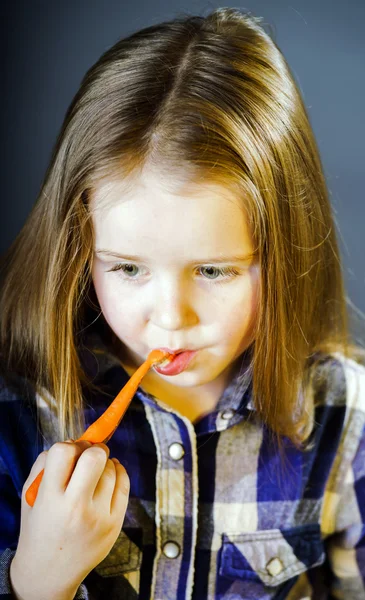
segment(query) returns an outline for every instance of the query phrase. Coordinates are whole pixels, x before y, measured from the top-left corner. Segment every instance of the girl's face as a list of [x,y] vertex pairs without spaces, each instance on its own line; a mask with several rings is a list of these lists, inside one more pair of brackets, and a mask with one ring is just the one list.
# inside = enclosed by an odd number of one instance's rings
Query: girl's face
[[253,341],[253,330],[258,302],[259,272],[257,258],[252,256],[254,248],[240,202],[225,190],[211,185],[205,185],[188,192],[171,195],[160,185],[157,177],[147,176],[127,190],[122,180],[104,181],[98,184],[91,197],[92,216],[95,235],[95,243],[92,276],[96,294],[106,321],[123,344],[122,364],[136,368],[142,364],[152,350],[161,347],[199,350],[185,371],[173,376],[162,375],[151,369],[151,376],[156,380],[164,380],[173,386],[191,388],[214,384],[222,391],[233,363]]

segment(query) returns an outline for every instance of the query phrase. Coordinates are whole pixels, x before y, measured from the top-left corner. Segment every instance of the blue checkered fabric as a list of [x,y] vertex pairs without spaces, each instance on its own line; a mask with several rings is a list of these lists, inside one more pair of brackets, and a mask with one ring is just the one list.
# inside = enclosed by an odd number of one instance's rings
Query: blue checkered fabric
[[[284,464],[270,433],[259,419],[251,398],[252,382],[249,367],[236,373],[213,411],[194,423],[139,387],[121,424],[109,442],[110,457],[116,456],[126,468],[131,482],[130,497],[123,527],[109,555],[81,582],[75,600],[223,600],[248,599],[252,600],[365,599],[365,368],[335,353],[322,363],[328,372],[325,385],[316,391],[315,425],[309,450],[300,451],[284,438],[285,458]],[[9,578],[9,566],[17,547],[20,525],[21,491],[32,465],[40,452],[49,449],[57,440],[55,413],[50,396],[35,394],[29,382],[18,376],[0,379],[0,599],[13,598]],[[104,392],[97,394],[84,387],[86,426],[90,425],[101,415],[129,378],[117,358],[107,351],[95,333],[82,357],[85,369]]]

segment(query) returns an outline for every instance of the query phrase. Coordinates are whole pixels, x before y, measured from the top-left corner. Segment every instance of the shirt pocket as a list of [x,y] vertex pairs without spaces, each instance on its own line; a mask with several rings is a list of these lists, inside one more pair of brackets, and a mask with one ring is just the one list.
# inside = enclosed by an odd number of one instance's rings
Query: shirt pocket
[[[128,580],[134,588],[139,587],[139,574],[141,566],[143,553],[139,546],[122,529],[115,543],[106,557],[94,569],[97,573],[103,577],[115,577],[122,574]],[[133,536],[142,540],[142,530],[133,529]]]
[[281,598],[281,594],[277,595],[279,590],[288,592],[300,574],[320,565],[325,561],[325,554],[318,524],[310,524],[284,530],[274,529],[241,534],[225,532],[222,536],[222,545],[219,566],[219,575],[225,578],[245,582],[244,588],[258,591],[266,589],[268,598]]

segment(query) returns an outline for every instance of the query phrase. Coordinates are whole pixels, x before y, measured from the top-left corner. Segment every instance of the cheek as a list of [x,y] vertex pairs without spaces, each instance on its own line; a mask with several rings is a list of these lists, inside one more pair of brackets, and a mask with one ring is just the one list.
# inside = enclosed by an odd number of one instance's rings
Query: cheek
[[92,278],[95,290],[99,303],[105,316],[109,309],[114,304],[112,296],[112,288],[109,284],[108,277],[111,274],[106,274],[101,267],[94,266],[92,272]]
[[92,273],[92,277],[96,294],[105,319],[116,333],[124,331],[127,335],[138,328],[138,324],[141,317],[141,311],[133,296],[133,290],[129,294],[122,285],[115,280],[116,277],[114,273],[106,273],[100,268],[95,268]]
[[257,269],[249,272],[244,281],[242,286],[236,295],[233,303],[227,303],[227,320],[225,327],[230,336],[236,337],[240,337],[246,333],[250,333],[256,321],[259,301],[259,274]]

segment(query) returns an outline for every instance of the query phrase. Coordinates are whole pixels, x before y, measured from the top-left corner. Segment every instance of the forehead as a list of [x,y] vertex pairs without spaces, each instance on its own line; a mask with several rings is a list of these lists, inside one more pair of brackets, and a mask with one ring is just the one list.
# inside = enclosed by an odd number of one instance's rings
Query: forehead
[[225,187],[210,183],[195,184],[190,182],[164,184],[156,175],[127,181],[122,178],[104,179],[95,186],[90,196],[90,207],[97,240],[104,245],[107,241],[110,249],[116,250],[128,242],[137,246],[139,242],[156,246],[156,238],[170,244],[175,242],[176,247],[199,242],[202,247],[206,246],[207,252],[211,248],[221,245],[223,253],[231,248],[234,252],[240,248],[250,246],[250,233],[248,229],[243,199]]
[[178,199],[191,198],[198,198],[207,195],[217,195],[224,197],[233,201],[237,201],[237,194],[230,190],[229,187],[205,180],[196,181],[186,175],[174,176],[169,179],[161,173],[157,173],[153,171],[148,171],[139,177],[124,177],[114,173],[113,176],[103,178],[93,183],[93,188],[90,193],[90,205],[93,209],[110,208],[115,203],[121,203],[138,197],[140,198],[147,195],[155,195]]

